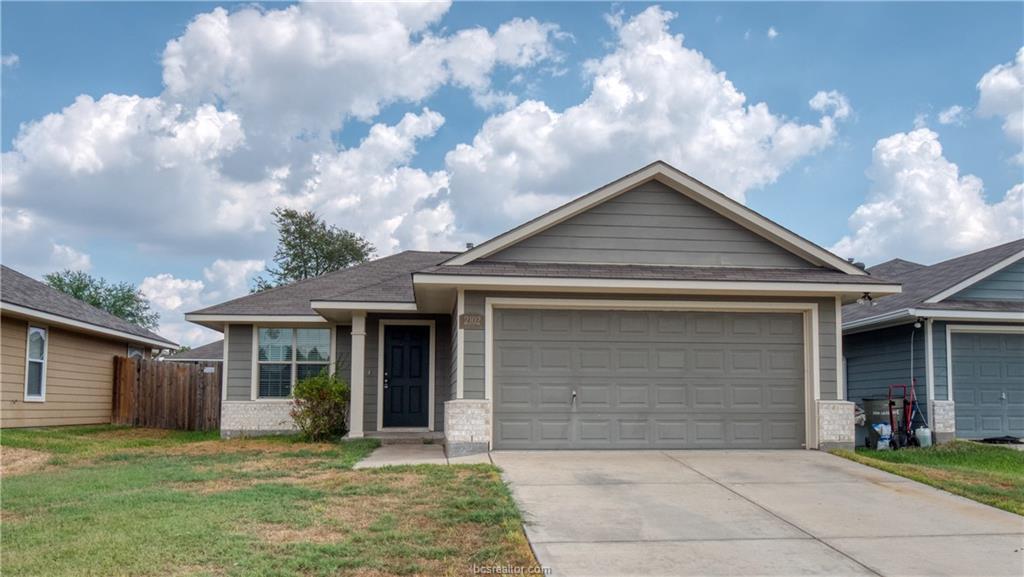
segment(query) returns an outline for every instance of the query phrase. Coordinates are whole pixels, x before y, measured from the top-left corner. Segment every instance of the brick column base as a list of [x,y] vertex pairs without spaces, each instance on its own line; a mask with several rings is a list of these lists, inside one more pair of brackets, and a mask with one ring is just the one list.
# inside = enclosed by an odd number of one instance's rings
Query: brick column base
[[246,436],[259,436],[294,433],[297,429],[289,413],[293,406],[291,402],[283,401],[260,401],[224,401],[222,405],[220,431],[222,438],[230,438]]
[[854,402],[830,400],[817,400],[818,449],[825,451],[836,449],[844,449],[853,450],[855,446]]
[[929,410],[932,417],[932,428],[933,442],[936,444],[946,443],[955,439],[955,407],[953,401],[943,401],[935,400],[930,402]]
[[491,402],[487,400],[458,399],[445,402],[444,431],[445,429],[446,450],[449,457],[455,457],[484,452],[489,450],[491,438]]

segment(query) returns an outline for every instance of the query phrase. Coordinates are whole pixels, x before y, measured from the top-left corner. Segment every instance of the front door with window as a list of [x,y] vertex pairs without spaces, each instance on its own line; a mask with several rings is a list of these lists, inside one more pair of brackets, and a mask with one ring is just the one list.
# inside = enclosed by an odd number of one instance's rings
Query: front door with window
[[385,325],[384,331],[383,418],[383,427],[428,427],[429,379],[429,327],[418,325]]

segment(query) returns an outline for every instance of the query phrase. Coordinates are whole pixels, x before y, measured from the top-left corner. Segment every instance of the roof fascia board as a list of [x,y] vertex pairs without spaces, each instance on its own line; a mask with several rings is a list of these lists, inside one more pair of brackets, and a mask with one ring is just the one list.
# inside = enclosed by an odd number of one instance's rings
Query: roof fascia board
[[429,286],[514,288],[526,288],[613,289],[731,291],[806,293],[849,293],[862,294],[866,292],[879,295],[897,294],[902,290],[898,284],[877,284],[867,285],[848,283],[755,282],[733,281],[694,281],[631,279],[610,279],[488,276],[417,273],[413,275],[414,285]]
[[493,254],[583,212],[649,180],[656,180],[723,216],[818,265],[828,266],[851,275],[866,275],[867,272],[788,230],[719,192],[676,169],[662,162],[657,162],[626,176],[505,233],[489,240],[445,262],[444,265],[463,265]]
[[136,343],[140,343],[159,348],[177,348],[177,343],[144,337],[94,324],[40,311],[19,305],[4,302],[0,304],[0,311],[12,313],[28,319],[51,324],[58,327],[74,329],[95,334],[112,337]]
[[1008,311],[973,311],[951,310],[927,309],[913,309],[914,315],[924,318],[929,318],[935,320],[975,320],[979,321],[996,320],[1004,320],[1024,323],[1024,312]]
[[890,326],[902,324],[914,318],[913,309],[899,309],[887,313],[854,321],[842,323],[842,331],[845,333],[851,333],[862,332]]
[[290,323],[325,324],[330,321],[318,315],[264,315],[242,314],[235,315],[229,314],[200,314],[190,313],[185,315],[185,320],[197,323]]
[[331,301],[315,300],[310,303],[312,309],[317,310],[346,311],[386,312],[399,311],[418,311],[417,303],[400,302],[366,302],[344,301]]
[[1024,251],[1020,251],[1004,259],[960,282],[938,293],[924,301],[927,304],[931,304],[938,303],[985,279],[991,276],[1024,258]]
[[1024,322],[1024,313],[1019,312],[987,311],[968,311],[910,308],[906,308],[875,316],[842,324],[843,333],[850,334],[883,328],[904,323],[917,318],[925,318],[942,321],[946,320],[967,321],[983,321],[1004,320],[1020,322]]

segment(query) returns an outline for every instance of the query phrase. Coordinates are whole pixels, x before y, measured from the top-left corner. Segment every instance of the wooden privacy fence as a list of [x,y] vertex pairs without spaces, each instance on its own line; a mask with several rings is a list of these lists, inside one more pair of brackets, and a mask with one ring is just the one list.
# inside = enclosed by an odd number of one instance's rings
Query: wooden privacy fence
[[211,431],[219,429],[221,393],[221,368],[217,362],[209,365],[114,357],[113,423],[117,424],[170,429]]

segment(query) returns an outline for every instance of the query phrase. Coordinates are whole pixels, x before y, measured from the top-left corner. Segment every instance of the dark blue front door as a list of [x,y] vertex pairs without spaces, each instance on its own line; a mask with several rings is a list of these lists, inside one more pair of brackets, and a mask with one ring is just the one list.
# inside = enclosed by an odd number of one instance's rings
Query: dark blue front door
[[425,326],[385,325],[384,330],[384,378],[383,427],[428,427],[429,379],[429,327]]

